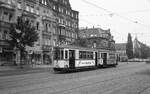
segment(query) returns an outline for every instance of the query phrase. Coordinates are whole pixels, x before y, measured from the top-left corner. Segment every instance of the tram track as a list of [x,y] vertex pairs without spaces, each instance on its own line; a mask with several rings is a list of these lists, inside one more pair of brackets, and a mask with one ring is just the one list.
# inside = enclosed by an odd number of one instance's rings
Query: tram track
[[[72,80],[70,79],[75,79],[83,77],[85,77],[85,75],[81,76],[83,75],[81,75],[82,74],[86,72],[81,72],[81,73],[80,75],[80,73],[74,74],[68,74],[70,75],[66,74],[68,75],[64,74],[58,74],[54,75],[50,74],[52,75],[47,75],[44,77],[38,78],[38,76],[33,77],[35,78],[30,77],[32,78],[29,77],[28,79],[24,78],[20,79],[12,80],[7,81],[7,80],[3,82],[1,82],[0,87],[0,89],[2,89],[14,87],[20,87],[37,84],[43,83],[43,84],[48,82],[61,81],[68,79]],[[92,75],[89,76],[92,76],[98,74],[100,74],[104,72],[105,72],[105,74],[109,73],[110,71],[111,70],[106,71],[105,69],[102,71],[97,70],[93,71],[89,71],[92,72]],[[62,78],[58,78],[61,76],[57,76],[60,75],[64,77]],[[124,68],[119,71],[122,71],[126,68]],[[113,72],[117,71],[118,70],[113,70]],[[133,68],[136,67],[138,66],[133,66],[135,67],[132,66]],[[16,83],[18,82],[24,82],[22,83]],[[88,77],[87,74],[86,76]],[[54,79],[57,78],[59,79]]]
[[[122,72],[118,74],[112,74],[114,78],[100,81],[99,80],[93,83],[85,84],[84,81],[85,79],[84,78],[76,79],[70,79],[66,81],[64,79],[64,81],[59,83],[57,80],[57,83],[53,83],[52,85],[52,83],[49,85],[44,85],[42,86],[41,84],[41,87],[35,88],[31,88],[24,91],[17,92],[14,94],[21,94],[23,92],[36,92],[37,89],[42,91],[42,89],[45,90],[46,89],[50,90],[54,87],[57,87],[60,83],[65,85],[66,84],[73,82],[76,83],[80,80],[81,81],[82,81],[84,82],[80,85],[79,86],[68,89],[64,89],[64,90],[57,91],[57,93],[62,92],[68,91],[69,90],[73,90],[79,88],[83,87],[81,88],[88,86],[98,83],[98,84],[103,83],[105,82],[114,80],[124,78],[129,76],[130,75],[125,75],[124,77],[124,74],[128,73],[126,72]],[[90,77],[87,79],[86,79],[85,83],[88,79],[92,80],[94,78],[92,77],[94,76]],[[119,74],[123,74],[123,76],[120,76],[116,77],[116,75],[121,75]],[[135,74],[133,72],[133,74],[129,73],[131,75]],[[97,76],[93,77],[96,78]],[[37,94],[39,93],[34,93]]]
[[[68,92],[73,90],[82,88],[91,86],[96,85],[107,82],[111,81],[111,83],[114,79],[114,81],[117,80],[124,78],[124,79],[127,78],[129,78],[127,77],[134,74],[130,74],[130,75],[116,77],[109,79],[100,81],[96,81],[92,83],[80,85],[78,86],[76,86],[72,88],[68,87],[70,88],[60,90],[55,92],[55,90],[53,93],[53,89],[52,91],[53,87],[48,87],[50,86],[46,87],[38,88],[39,91],[41,91],[43,89],[44,91],[43,92],[37,92],[36,93],[37,89],[27,90],[29,91],[23,91],[27,93],[29,92],[32,92],[32,94],[36,94],[41,93],[39,94],[44,94],[44,92],[45,90],[46,92],[48,88],[49,92],[45,94],[62,94],[64,92]],[[77,83],[77,81],[66,81],[68,82],[72,82]],[[54,85],[53,83],[54,88],[55,86],[56,88],[59,84]],[[17,94],[22,94],[22,92],[17,92],[19,93],[14,93]],[[65,84],[64,85],[65,87]]]
[[[79,76],[76,76],[81,73],[78,73],[74,75],[74,74],[69,74],[69,75],[68,74],[67,75],[65,74],[63,75],[63,74],[56,74],[56,75],[50,74],[45,76],[45,77],[38,78],[38,76],[35,76],[34,78],[32,77],[30,78],[30,77],[27,79],[27,78],[24,78],[24,77],[20,79],[10,80],[8,81],[7,80],[3,82],[1,82],[1,84],[0,84],[0,89],[4,89],[4,88],[11,88],[11,87],[21,87],[26,85],[30,85],[31,83],[33,86],[34,84],[38,84],[42,82],[42,83],[46,83],[52,81],[53,82],[53,81],[60,81],[60,80],[62,81],[62,80],[66,80],[66,79],[76,79],[76,78],[79,78]],[[105,69],[102,69],[103,71],[95,70],[95,71],[89,71],[93,73],[92,75],[99,74],[99,73],[102,73],[105,72],[105,73],[109,73],[109,71],[106,72],[106,70]],[[59,78],[60,76],[58,77],[58,75],[64,76],[63,78]],[[16,83],[16,82],[24,82],[20,84],[20,83]],[[119,71],[124,70],[125,68],[122,69]],[[113,70],[114,72],[118,70]],[[86,72],[81,72],[82,74]],[[84,77],[82,75],[80,75],[81,77]],[[55,78],[58,78],[58,79],[55,79]],[[136,65],[135,67],[137,67]],[[66,77],[64,75],[66,75]],[[73,75],[72,77],[71,75]],[[29,79],[31,79],[30,81]],[[84,75],[84,76],[86,76]],[[6,82],[8,82],[6,83]],[[7,86],[5,87],[5,86]],[[132,66],[133,67],[133,66]],[[94,72],[94,73],[93,72]],[[90,75],[91,76],[91,75]],[[33,79],[34,79],[34,80]],[[3,87],[2,87],[3,86]]]

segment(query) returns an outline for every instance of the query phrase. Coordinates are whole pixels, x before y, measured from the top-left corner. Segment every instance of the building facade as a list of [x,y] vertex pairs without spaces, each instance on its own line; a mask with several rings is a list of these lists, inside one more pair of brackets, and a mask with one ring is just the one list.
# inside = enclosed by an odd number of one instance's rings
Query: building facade
[[5,61],[10,62],[12,61],[14,55],[13,52],[13,48],[9,47],[9,44],[7,42],[9,39],[9,33],[10,23],[13,23],[15,20],[15,1],[11,0],[10,1],[6,0],[1,0],[0,3],[0,62],[2,63],[4,62],[5,64]]
[[52,6],[54,13],[55,11],[54,15],[55,14],[57,18],[57,24],[58,22],[57,29],[58,38],[57,43],[58,43],[57,45],[65,44],[69,44],[76,40],[78,36],[78,31],[79,23],[78,25],[79,19],[78,17],[79,13],[79,12],[74,10],[73,11],[69,2],[69,0],[51,0],[52,2]]
[[119,61],[128,61],[128,58],[126,52],[126,43],[116,43],[115,46],[116,52],[118,53],[119,57]]
[[138,38],[136,37],[133,42],[133,50],[134,58],[146,59],[150,57],[150,47],[147,45],[138,40]]
[[[9,38],[9,32],[10,23],[15,23],[18,16],[23,16],[25,20],[26,19],[30,20],[30,21],[36,28],[36,30],[39,34],[39,40],[35,43],[34,47],[28,47],[26,48],[29,53],[34,59],[36,63],[44,63],[46,64],[51,62],[52,54],[53,47],[59,45],[64,44],[68,44],[75,40],[77,38],[78,32],[78,12],[73,10],[72,9],[69,0],[1,0],[0,3],[0,61],[6,61],[10,60],[10,62],[12,61],[15,56],[13,48],[9,47],[7,43],[7,41]],[[7,56],[7,55],[11,55],[12,56]]]
[[88,40],[87,43],[88,44],[87,47],[95,48],[100,49],[115,50],[115,40],[114,42],[113,37],[110,32],[110,29],[106,30],[104,30],[100,28],[86,28],[84,29],[80,29],[79,32],[79,37],[82,39],[86,39]]

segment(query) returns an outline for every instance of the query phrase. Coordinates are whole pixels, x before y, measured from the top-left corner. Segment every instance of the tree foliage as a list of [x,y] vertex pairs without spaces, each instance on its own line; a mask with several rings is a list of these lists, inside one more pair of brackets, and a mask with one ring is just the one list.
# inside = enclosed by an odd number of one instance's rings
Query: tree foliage
[[128,38],[126,46],[126,53],[129,59],[133,58],[133,45],[132,38],[130,33],[128,33]]
[[22,55],[25,51],[26,53],[26,46],[33,47],[35,42],[37,41],[39,37],[38,36],[38,32],[36,32],[35,27],[31,24],[29,20],[24,20],[22,16],[20,17],[18,17],[17,22],[12,24],[11,23],[11,27],[10,30],[9,35],[11,39],[9,41],[10,46],[11,46],[20,50],[21,54]]

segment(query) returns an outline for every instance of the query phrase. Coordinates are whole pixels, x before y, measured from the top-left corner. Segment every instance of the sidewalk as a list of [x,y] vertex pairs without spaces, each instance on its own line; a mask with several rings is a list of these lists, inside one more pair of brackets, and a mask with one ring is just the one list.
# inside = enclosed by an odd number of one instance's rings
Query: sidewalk
[[20,66],[0,66],[0,76],[5,76],[18,75],[30,73],[46,72],[53,70],[52,69],[52,65],[32,65],[34,66],[30,65],[26,66],[28,65],[24,66],[22,67],[24,68],[20,68]]

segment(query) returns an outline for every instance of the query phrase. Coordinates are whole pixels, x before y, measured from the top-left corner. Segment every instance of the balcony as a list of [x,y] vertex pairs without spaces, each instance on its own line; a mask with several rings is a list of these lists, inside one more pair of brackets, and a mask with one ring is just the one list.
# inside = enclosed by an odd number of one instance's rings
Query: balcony
[[51,21],[56,22],[56,19],[53,17],[43,16],[42,19],[44,21]]
[[35,4],[38,2],[35,0],[27,0],[25,1],[31,2]]
[[52,50],[52,46],[44,45],[42,47],[43,52],[44,51],[51,51]]
[[0,8],[5,8],[11,10],[13,10],[14,12],[15,8],[15,5],[13,4],[2,3],[4,4],[0,4]]
[[52,32],[49,32],[45,30],[43,30],[42,34],[48,36],[52,36],[53,35]]
[[58,39],[61,41],[62,40],[66,40],[66,36],[64,35],[59,35]]
[[64,28],[67,27],[63,24],[59,23],[58,27],[59,26],[60,28]]
[[8,42],[6,41],[8,40],[0,40],[0,46],[9,46]]
[[23,16],[34,18],[35,18],[35,20],[37,15],[34,13],[32,13],[28,11],[23,11],[22,17]]
[[6,21],[4,21],[0,20],[0,27],[10,28],[10,22]]

